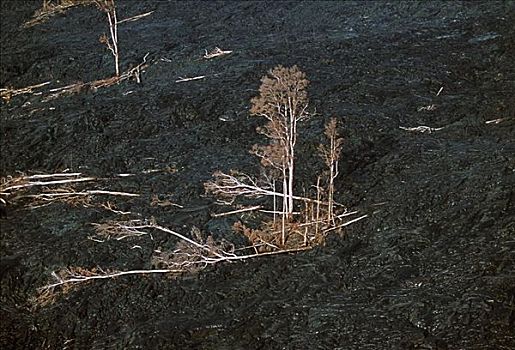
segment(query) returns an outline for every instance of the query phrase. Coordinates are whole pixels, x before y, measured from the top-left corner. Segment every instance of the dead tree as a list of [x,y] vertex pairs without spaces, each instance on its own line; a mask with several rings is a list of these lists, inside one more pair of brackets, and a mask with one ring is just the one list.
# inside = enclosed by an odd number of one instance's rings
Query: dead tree
[[325,134],[329,142],[328,145],[321,144],[319,147],[320,154],[328,168],[327,201],[328,202],[327,217],[328,222],[332,222],[334,219],[334,181],[339,174],[338,164],[342,147],[343,139],[339,137],[338,130],[338,124],[336,118],[332,118],[325,126]]
[[270,144],[263,146],[255,146],[252,152],[261,158],[262,166],[271,167],[279,173],[282,182],[283,202],[283,211],[287,218],[291,218],[294,208],[294,191],[295,147],[297,140],[297,123],[310,117],[307,112],[308,98],[306,89],[309,83],[304,73],[296,66],[288,68],[279,65],[270,71],[268,75],[262,78],[262,83],[259,89],[260,95],[252,99],[251,114],[263,117],[268,121],[263,128],[257,130],[270,139]]
[[118,33],[117,29],[118,23],[116,11],[115,0],[95,0],[95,3],[100,10],[106,13],[109,25],[110,33],[109,39],[104,33],[100,38],[100,42],[106,45],[110,51],[114,58],[115,66],[116,76],[120,76],[119,61],[118,38]]

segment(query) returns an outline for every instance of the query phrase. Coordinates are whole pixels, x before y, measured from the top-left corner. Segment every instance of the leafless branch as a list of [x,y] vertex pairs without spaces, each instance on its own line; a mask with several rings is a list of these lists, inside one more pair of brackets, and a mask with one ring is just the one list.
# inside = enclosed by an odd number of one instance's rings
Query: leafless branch
[[361,220],[367,217],[368,217],[368,215],[364,215],[349,221],[343,224],[329,228],[325,230],[324,229],[324,233],[327,233],[340,228],[344,227]]
[[94,0],[76,0],[58,1],[54,3],[50,0],[43,0],[43,4],[42,8],[36,11],[30,20],[24,23],[22,27],[24,28],[28,28],[46,21],[50,18],[56,15],[61,14],[76,6],[93,4]]
[[206,49],[203,58],[207,59],[211,59],[217,57],[218,57],[232,53],[234,51],[224,50],[219,49],[221,48],[215,47],[212,51],[208,53],[208,52]]
[[[230,199],[230,204],[236,197],[241,196],[251,198],[257,198],[265,196],[285,197],[283,193],[273,191],[273,190],[262,187],[253,179],[248,175],[239,172],[231,174],[227,174],[219,171],[213,174],[214,179],[216,180],[205,183],[205,190],[221,197]],[[307,202],[318,203],[322,205],[327,205],[329,203],[305,197],[297,196],[293,196],[294,199]],[[338,203],[335,203],[337,206],[344,206]]]
[[207,76],[198,76],[196,77],[186,78],[180,77],[175,81],[176,83],[192,81],[197,80],[203,79]]
[[504,118],[499,118],[497,119],[489,120],[484,123],[486,124],[498,124],[504,121]]
[[9,102],[12,98],[13,97],[24,94],[35,94],[34,90],[47,85],[51,83],[50,81],[42,83],[33,85],[17,89],[11,88],[4,88],[0,89],[0,96],[4,101]]
[[406,131],[415,132],[426,133],[426,132],[430,133],[444,129],[444,127],[436,128],[434,128],[426,126],[408,127],[404,127],[400,126],[399,128]]
[[118,24],[135,21],[148,16],[152,14],[155,11],[150,11],[145,13],[133,16],[122,20],[118,21]]
[[[88,271],[81,268],[59,270],[59,274],[54,272],[52,275],[57,282],[48,284],[38,289],[39,293],[43,293],[51,291],[57,287],[61,287],[72,284],[77,284],[90,281],[112,279],[118,277],[132,275],[165,274],[178,274],[190,271],[186,268],[182,269],[171,268],[173,269],[157,269],[120,271],[105,273],[93,271]],[[303,251],[310,249],[309,247],[301,247],[303,248],[290,249],[268,252],[236,256],[237,255],[214,258],[210,258],[196,263],[207,264],[215,264],[226,261],[239,261],[266,256],[293,253]]]
[[84,191],[77,192],[73,191],[67,192],[43,193],[35,195],[21,195],[16,198],[56,198],[60,197],[79,196],[103,195],[119,196],[132,197],[136,197],[140,196],[139,194],[123,192],[112,191],[100,190],[88,190]]
[[54,273],[53,275],[59,282],[52,283],[39,288],[39,292],[53,289],[53,288],[69,284],[73,284],[82,283],[94,280],[110,279],[122,276],[133,275],[158,274],[178,273],[185,272],[185,270],[175,269],[151,269],[147,270],[134,270],[115,272],[102,274],[94,273],[86,275],[80,274],[69,270],[61,277]]
[[83,177],[85,178],[68,179],[64,180],[44,181],[30,181],[17,185],[10,186],[6,187],[0,186],[0,194],[5,194],[3,195],[9,194],[9,191],[25,188],[37,186],[46,186],[58,184],[76,183],[79,182],[93,181],[97,179],[93,177]]
[[241,209],[222,213],[214,214],[210,215],[213,217],[220,217],[227,216],[244,212],[254,211],[259,209],[263,207],[260,206],[252,206],[254,207],[249,207]]

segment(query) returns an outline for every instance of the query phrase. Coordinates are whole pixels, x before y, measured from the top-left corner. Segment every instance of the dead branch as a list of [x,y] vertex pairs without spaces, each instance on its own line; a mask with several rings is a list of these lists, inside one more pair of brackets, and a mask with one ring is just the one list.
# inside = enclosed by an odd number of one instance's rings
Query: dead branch
[[[193,240],[186,237],[185,236],[174,231],[158,225],[154,224],[149,224],[151,225],[144,225],[135,227],[137,228],[144,229],[142,228],[156,229],[161,231],[167,233],[171,234],[186,242],[191,244],[196,247],[206,251],[206,252],[211,253],[219,257],[220,258],[224,258],[224,255],[214,251],[209,247],[205,245],[203,245]],[[225,253],[223,254],[229,254],[227,253],[223,252]]]
[[119,79],[110,78],[108,79],[103,79],[92,82],[80,82],[72,84],[62,87],[55,88],[48,91],[50,94],[46,95],[42,100],[42,102],[47,102],[53,100],[62,96],[76,94],[82,92],[80,91],[85,91],[89,90],[93,87],[99,88],[97,87],[109,86],[115,84]]
[[137,83],[141,83],[141,71],[148,66],[147,59],[149,55],[147,52],[143,58],[143,62],[134,67],[129,69],[120,76],[120,81],[127,80],[125,79],[135,78],[135,79]]
[[344,217],[353,215],[359,213],[359,211],[354,211],[350,212],[345,212],[339,215],[335,216],[335,219],[340,219]]
[[502,122],[503,122],[504,118],[500,118],[496,119],[485,121],[485,124],[498,124]]
[[229,253],[222,254],[215,251],[207,245],[199,243],[179,233],[164,227],[155,224],[153,220],[132,220],[123,222],[112,221],[101,224],[92,224],[96,227],[96,231],[98,235],[111,239],[121,240],[130,237],[146,235],[150,235],[148,231],[143,231],[146,229],[152,230],[153,229],[161,231],[170,234],[191,245],[219,257],[223,257]]
[[56,177],[56,178],[63,177],[68,177],[79,176],[83,174],[81,173],[56,173],[54,174],[39,174],[27,176],[24,176],[25,179],[40,179]]
[[[271,210],[259,210],[259,212],[270,214],[279,215],[283,215],[287,213],[283,211]],[[291,215],[300,215],[303,213],[299,212],[292,212]]]
[[324,233],[325,234],[334,230],[344,227],[368,217],[368,215],[364,215],[349,221],[343,224],[333,227],[330,228],[323,231]]
[[[108,273],[100,273],[88,271],[85,273],[78,273],[72,269],[67,269],[60,271],[60,275],[53,271],[52,276],[58,281],[39,288],[37,290],[41,293],[47,292],[59,287],[71,284],[77,284],[97,280],[112,279],[118,277],[132,275],[165,274],[169,274],[171,273],[178,274],[189,271],[186,269],[160,269],[138,270],[121,271]],[[288,249],[277,251],[252,254],[247,255],[222,257],[199,262],[203,264],[214,264],[225,261],[239,261],[266,256],[293,253],[307,250],[311,247],[301,247],[303,248]],[[83,271],[83,269],[75,269],[78,271]]]
[[[287,195],[263,187],[258,184],[256,180],[252,179],[249,175],[238,172],[232,172],[232,174],[227,174],[220,171],[213,173],[214,181],[209,181],[203,185],[208,193],[212,193],[222,199],[228,200],[224,204],[232,204],[236,198],[240,196],[250,198],[257,198],[265,196],[285,197]],[[328,203],[320,200],[316,200],[304,197],[297,196],[293,196],[294,199],[303,201],[305,202],[318,203],[322,205],[328,205]],[[341,204],[335,203],[335,205],[343,206]]]
[[223,56],[229,54],[230,54],[234,51],[224,50],[219,49],[221,48],[215,47],[212,51],[208,53],[208,52],[206,49],[203,58],[207,59],[211,59],[217,57]]
[[58,197],[81,196],[102,195],[121,196],[132,197],[136,197],[140,196],[139,194],[123,192],[110,191],[102,190],[88,190],[79,192],[72,191],[68,192],[48,193],[43,193],[35,195],[21,195],[16,198],[52,198]]
[[160,200],[158,195],[154,194],[151,197],[151,206],[165,207],[172,206],[180,208],[184,208],[185,207],[179,204],[175,203],[174,203],[169,200]]
[[215,214],[211,214],[212,217],[221,217],[235,214],[245,212],[253,211],[258,210],[262,208],[262,206],[252,206],[254,207],[249,207],[237,210],[221,213]]
[[150,11],[145,13],[133,16],[122,20],[118,21],[118,25],[119,24],[126,22],[130,22],[135,21],[148,16],[152,14],[155,11]]
[[[81,177],[82,173],[58,173],[54,174],[40,174],[28,176],[9,177],[0,179],[0,196],[4,197],[1,201],[14,203],[21,200],[28,199],[32,200],[29,207],[34,208],[44,206],[56,201],[65,202],[71,205],[78,205],[89,206],[92,196],[112,196],[129,197],[131,198],[140,196],[139,194],[119,191],[102,190],[90,189],[77,191],[71,186],[62,186],[55,188],[54,185],[70,185],[76,183],[99,180],[97,178],[91,177]],[[37,188],[25,195],[23,192],[33,188]],[[117,213],[121,213],[109,207],[107,209]],[[40,187],[47,188],[51,188],[43,192]]]
[[444,127],[436,128],[434,128],[426,126],[408,127],[404,127],[400,126],[399,128],[406,131],[415,132],[426,133],[426,132],[430,133],[444,129]]
[[[314,220],[308,221],[308,220],[298,225],[301,227],[307,227],[316,225],[320,224],[324,224],[328,225],[331,224],[331,221],[326,220],[328,219],[323,219],[318,221]],[[335,220],[339,220],[343,218],[344,217],[353,215],[358,213],[360,211],[354,211],[352,212],[348,212],[338,215],[334,217]]]
[[0,186],[0,194],[5,195],[10,195],[9,191],[37,186],[46,186],[58,184],[73,183],[91,181],[97,180],[93,177],[83,177],[85,178],[69,179],[64,180],[44,181],[30,181],[17,185],[10,186],[3,188],[3,186]]
[[153,239],[152,235],[149,232],[138,229],[145,221],[139,220],[131,220],[122,222],[116,221],[109,221],[101,224],[95,223],[91,223],[95,227],[95,231],[98,237],[100,237],[103,239],[98,239],[94,237],[89,237],[89,239],[99,242],[103,242],[107,239],[108,240],[112,239],[120,241],[127,238],[144,236],[149,235]]
[[422,106],[418,108],[417,109],[418,112],[425,111],[431,111],[436,110],[437,106],[434,104],[429,104],[431,105],[423,106]]
[[44,0],[42,8],[36,11],[31,19],[23,24],[21,28],[27,28],[43,23],[52,17],[56,15],[61,14],[65,12],[74,7],[84,5],[88,5],[92,4],[95,0],[73,0],[61,1],[55,4],[50,1],[46,1]]
[[123,215],[129,215],[133,213],[131,211],[127,212],[121,211],[116,209],[114,205],[108,201],[104,204],[101,204],[101,207],[116,214]]
[[[134,220],[122,222],[110,222],[102,224],[95,224],[97,232],[106,237],[120,240],[132,236],[150,235],[149,230],[157,230],[174,235],[180,240],[175,251],[170,253],[164,253],[158,250],[154,252],[164,255],[156,257],[155,261],[164,263],[170,268],[159,269],[119,271],[106,273],[102,269],[91,271],[80,268],[65,269],[57,273],[51,273],[57,282],[46,285],[38,289],[42,295],[42,299],[48,298],[48,293],[52,293],[55,288],[97,280],[104,280],[129,275],[181,273],[192,271],[192,268],[201,268],[223,262],[232,262],[272,255],[292,253],[309,250],[311,246],[298,247],[290,249],[280,249],[275,245],[264,241],[258,244],[271,247],[276,250],[265,252],[259,252],[256,245],[247,248],[257,249],[255,254],[238,255],[232,252],[228,252],[222,249],[210,238],[203,244],[174,231],[158,225],[153,220]],[[338,226],[325,230],[324,233],[349,225],[368,216],[364,215]],[[102,240],[92,239],[98,242],[103,242]]]
[[57,173],[55,174],[41,174],[26,176],[28,175],[21,175],[16,177],[10,176],[5,177],[0,179],[0,191],[3,191],[10,186],[21,184],[27,184],[28,180],[41,179],[55,178],[68,177],[76,177],[82,175],[81,173]]
[[17,89],[11,88],[4,88],[0,89],[0,96],[4,101],[9,102],[13,97],[24,94],[34,94],[34,90],[47,85],[51,83],[50,81],[42,83],[33,85]]
[[48,95],[41,101],[46,102],[55,99],[64,95],[68,95],[90,90],[94,92],[100,88],[109,87],[129,79],[134,78],[138,84],[141,82],[141,71],[148,66],[147,58],[149,54],[148,52],[143,58],[143,62],[127,70],[120,75],[88,82],[80,82],[73,84],[48,90],[51,94]]
[[[88,206],[92,196],[97,195],[119,196],[126,197],[138,197],[140,194],[113,191],[99,190],[75,191],[73,189],[63,188],[58,188],[51,192],[35,194],[19,195],[11,199],[10,202],[14,203],[20,200],[26,199],[30,199],[34,200],[35,204],[32,204],[28,207],[35,208],[43,206],[38,204],[48,205],[56,201],[65,202],[71,205],[75,205],[80,204],[84,206]],[[113,209],[109,206],[101,205],[106,209],[119,214],[128,214]]]
[[188,78],[178,77],[180,78],[176,80],[175,83],[178,83],[191,81],[203,79],[207,76],[197,76],[195,77]]
[[256,253],[256,254],[230,256],[223,259],[218,260],[216,259],[211,259],[212,263],[217,263],[223,261],[238,261],[255,258],[265,256],[269,256],[274,255],[291,253],[304,251],[309,250],[312,248],[310,247],[301,247],[299,248],[285,249],[276,251]]
[[156,269],[154,270],[133,270],[109,273],[102,274],[98,274],[94,273],[90,275],[86,275],[78,274],[68,270],[68,275],[63,277],[58,276],[56,273],[51,274],[59,281],[39,288],[39,292],[50,290],[56,287],[62,286],[68,284],[75,284],[95,280],[110,279],[122,276],[133,275],[158,274],[176,273],[180,273],[185,272],[185,270],[169,269]]

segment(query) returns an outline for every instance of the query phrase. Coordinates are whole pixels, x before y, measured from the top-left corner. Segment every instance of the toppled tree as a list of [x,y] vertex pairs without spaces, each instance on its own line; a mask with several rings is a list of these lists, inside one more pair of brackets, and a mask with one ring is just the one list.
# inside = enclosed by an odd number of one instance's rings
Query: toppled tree
[[[225,262],[241,261],[269,255],[297,252],[307,250],[323,241],[327,233],[339,229],[368,217],[364,215],[343,223],[344,218],[359,211],[335,213],[334,188],[334,181],[338,174],[338,161],[340,156],[342,140],[338,135],[336,119],[332,119],[326,126],[325,132],[330,144],[320,146],[319,150],[328,168],[328,196],[323,199],[319,175],[316,187],[316,199],[296,196],[293,191],[295,162],[295,147],[297,139],[297,123],[309,116],[306,111],[308,102],[306,90],[308,83],[304,74],[296,67],[286,68],[280,66],[270,71],[269,76],[263,78],[259,96],[252,100],[252,113],[267,118],[267,124],[258,130],[270,139],[270,144],[253,147],[253,153],[259,156],[265,169],[270,170],[267,175],[277,176],[282,182],[282,193],[276,192],[274,179],[266,176],[259,181],[244,173],[232,171],[228,174],[218,171],[214,175],[214,180],[205,184],[206,190],[214,194],[226,204],[233,204],[237,197],[255,198],[269,196],[274,198],[274,216],[276,212],[275,199],[280,197],[283,203],[281,229],[277,227],[275,220],[262,221],[258,228],[249,228],[239,221],[232,228],[247,237],[252,246],[237,247],[223,240],[215,240],[211,234],[204,238],[199,229],[193,228],[190,237],[157,224],[154,218],[112,221],[96,224],[96,236],[88,238],[99,243],[109,240],[137,239],[146,236],[151,238],[154,231],[170,234],[179,240],[172,252],[155,249],[151,261],[153,268],[148,270],[108,271],[98,268],[90,270],[78,267],[66,268],[52,273],[55,281],[41,288],[39,302],[51,301],[57,288],[65,291],[72,285],[97,280],[105,280],[127,275],[168,274],[178,275],[182,273],[199,271],[207,266]],[[12,190],[42,183],[21,183],[15,182],[0,188],[0,194],[8,194]],[[257,210],[270,214],[259,205],[215,215],[220,216]],[[294,220],[294,200],[303,201],[304,212]],[[135,196],[131,193],[99,191],[85,191],[86,194],[102,194]],[[80,179],[58,180],[44,184],[85,181],[90,179]],[[105,208],[112,211],[108,204]],[[126,215],[131,213],[115,212]]]
[[325,125],[325,134],[329,142],[328,146],[323,144],[319,145],[319,151],[322,158],[328,168],[327,181],[327,200],[328,204],[327,211],[327,220],[334,223],[334,192],[335,190],[334,181],[339,174],[338,165],[342,147],[343,139],[339,138],[337,118],[333,118]]

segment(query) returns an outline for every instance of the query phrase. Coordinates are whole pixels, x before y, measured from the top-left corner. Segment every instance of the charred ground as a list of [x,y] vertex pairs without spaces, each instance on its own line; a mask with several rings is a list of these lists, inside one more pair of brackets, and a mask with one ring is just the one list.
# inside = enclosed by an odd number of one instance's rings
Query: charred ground
[[[32,209],[20,202],[9,206],[1,221],[1,309],[0,344],[1,348],[238,349],[393,349],[506,349],[515,347],[514,209],[515,161],[515,67],[515,10],[512,2],[211,2],[119,1],[118,12],[120,19],[153,10],[153,15],[120,27],[121,68],[136,64],[149,52],[149,62],[140,85],[132,82],[46,101],[39,95],[19,95],[1,106],[1,177],[25,173],[52,173],[69,169],[100,178],[90,187],[139,193],[139,199],[109,199],[117,208],[188,233],[194,225],[205,233],[237,241],[230,228],[236,218],[212,218],[209,214],[220,209],[203,192],[202,184],[216,170],[240,169],[257,175],[259,163],[247,150],[262,139],[254,131],[261,121],[248,115],[250,99],[257,94],[260,78],[275,65],[298,65],[311,81],[309,95],[318,115],[302,127],[297,188],[311,186],[324,165],[316,153],[326,120],[338,116],[345,141],[335,199],[370,216],[328,239],[325,245],[304,253],[251,260],[244,263],[225,264],[180,278],[134,276],[76,286],[47,305],[34,305],[35,290],[49,281],[51,271],[70,266],[124,270],[150,267],[153,250],[173,247],[175,239],[162,234],[129,241],[99,243],[89,240],[94,224],[118,217],[99,206],[107,200],[95,197],[89,205],[60,203]],[[92,7],[77,8],[30,29],[21,29],[42,1],[2,1],[0,86],[21,87],[52,80],[50,88],[108,77],[114,70],[110,55],[96,39],[107,29],[103,15]],[[203,61],[202,54],[216,46],[234,53],[217,59]],[[185,206],[151,206],[154,197]],[[175,79],[201,75],[207,78],[179,84]],[[431,133],[405,130],[419,125],[435,128]],[[120,172],[137,174],[127,178],[115,178]]]

